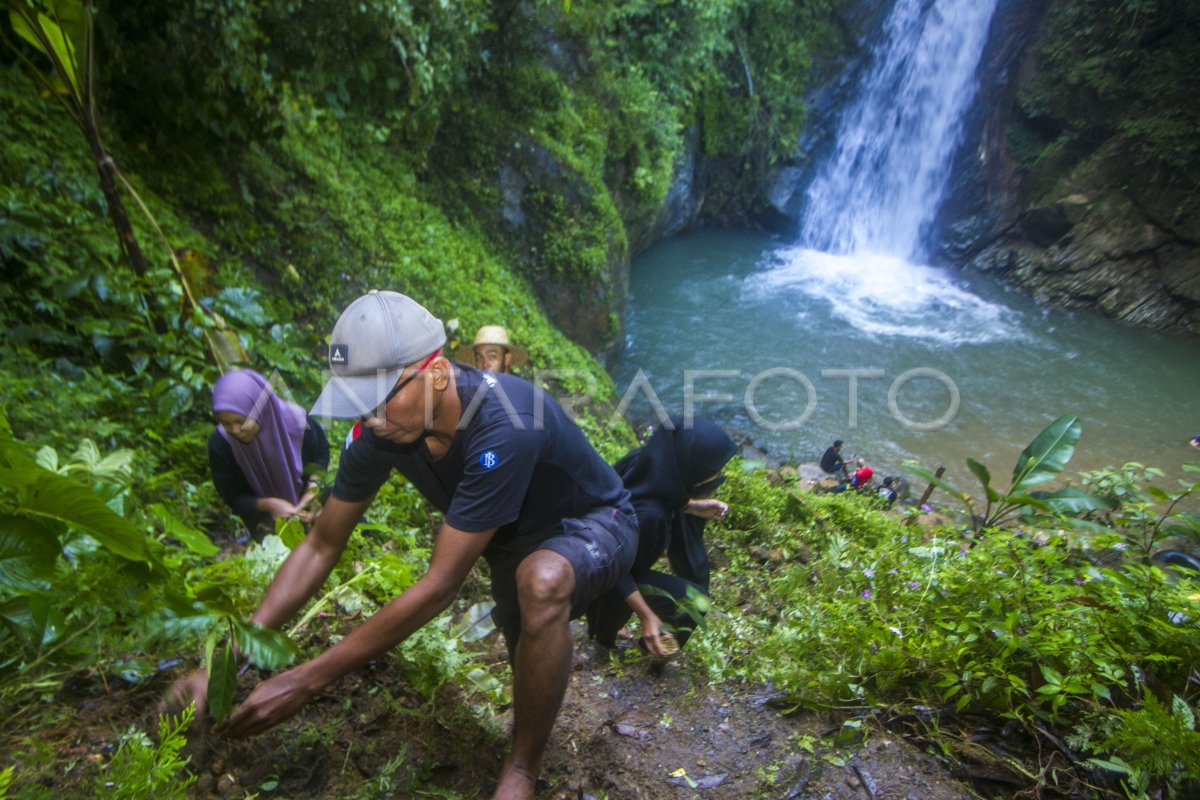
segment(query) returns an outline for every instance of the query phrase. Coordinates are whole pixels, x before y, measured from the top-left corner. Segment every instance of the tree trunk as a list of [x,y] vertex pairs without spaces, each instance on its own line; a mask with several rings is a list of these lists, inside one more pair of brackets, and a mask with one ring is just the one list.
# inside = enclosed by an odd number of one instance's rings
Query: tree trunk
[[[105,151],[99,135],[98,126],[90,109],[85,105],[81,110],[80,117],[84,134],[93,156],[110,218],[116,232],[122,255],[139,279],[145,283],[148,271],[148,264],[140,248],[120,194],[115,172],[115,163]],[[147,309],[156,333],[161,335],[167,333],[167,327],[147,297]]]

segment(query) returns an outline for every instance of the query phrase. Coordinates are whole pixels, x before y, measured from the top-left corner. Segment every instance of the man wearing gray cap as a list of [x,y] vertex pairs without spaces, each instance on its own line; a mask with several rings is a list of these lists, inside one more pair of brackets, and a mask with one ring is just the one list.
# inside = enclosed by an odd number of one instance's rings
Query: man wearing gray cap
[[[568,622],[629,571],[637,548],[635,517],[620,479],[555,402],[523,379],[453,364],[440,353],[446,339],[442,323],[404,294],[373,291],[353,302],[338,319],[329,346],[331,377],[313,409],[314,416],[363,419],[364,433],[344,452],[330,499],[310,532],[282,565],[252,620],[271,629],[281,627],[320,588],[339,558],[352,531],[393,469],[403,474],[443,515],[426,575],[319,657],[261,683],[217,731],[230,736],[254,735],[286,719],[338,678],[390,650],[450,605],[475,562],[482,555],[491,567],[494,619],[504,633],[513,669],[514,719],[512,750],[504,762],[494,800],[532,800],[541,760],[569,678],[572,645]],[[176,702],[205,701],[204,675],[196,672],[171,688]]]

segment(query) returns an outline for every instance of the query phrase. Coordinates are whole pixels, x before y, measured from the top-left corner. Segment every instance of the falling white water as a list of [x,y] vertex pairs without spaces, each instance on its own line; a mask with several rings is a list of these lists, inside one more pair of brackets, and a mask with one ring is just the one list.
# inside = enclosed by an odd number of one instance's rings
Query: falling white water
[[922,236],[937,211],[961,137],[962,119],[976,92],[975,76],[997,0],[898,0],[885,25],[857,99],[846,108],[839,127],[835,149],[807,190],[807,203],[801,226],[800,244],[826,253],[843,254],[871,253],[918,261],[923,259]]

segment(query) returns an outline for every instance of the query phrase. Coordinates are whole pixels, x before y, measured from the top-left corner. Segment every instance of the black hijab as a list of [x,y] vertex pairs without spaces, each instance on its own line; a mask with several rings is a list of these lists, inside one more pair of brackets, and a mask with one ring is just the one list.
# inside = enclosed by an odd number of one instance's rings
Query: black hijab
[[[708,589],[709,567],[702,536],[706,520],[682,513],[689,499],[710,495],[723,480],[717,475],[736,452],[736,446],[727,433],[714,423],[704,418],[694,418],[690,426],[685,426],[682,416],[671,416],[673,429],[659,428],[645,445],[628,453],[614,466],[631,495],[634,506],[643,524],[660,517],[665,523],[666,541],[655,542],[643,541],[643,545],[652,545],[651,563],[666,549],[674,574]],[[643,536],[649,532],[643,527]]]

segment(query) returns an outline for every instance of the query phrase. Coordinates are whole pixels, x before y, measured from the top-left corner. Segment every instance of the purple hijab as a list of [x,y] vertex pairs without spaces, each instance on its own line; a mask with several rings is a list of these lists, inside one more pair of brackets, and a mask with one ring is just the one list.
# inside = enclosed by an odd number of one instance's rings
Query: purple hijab
[[257,497],[279,497],[296,504],[302,494],[303,468],[301,450],[308,417],[300,406],[283,400],[276,395],[262,376],[251,370],[235,370],[222,375],[215,384],[213,392],[213,411],[236,413],[259,423],[261,430],[248,445],[231,436],[220,424],[216,429],[230,445],[234,456]]

